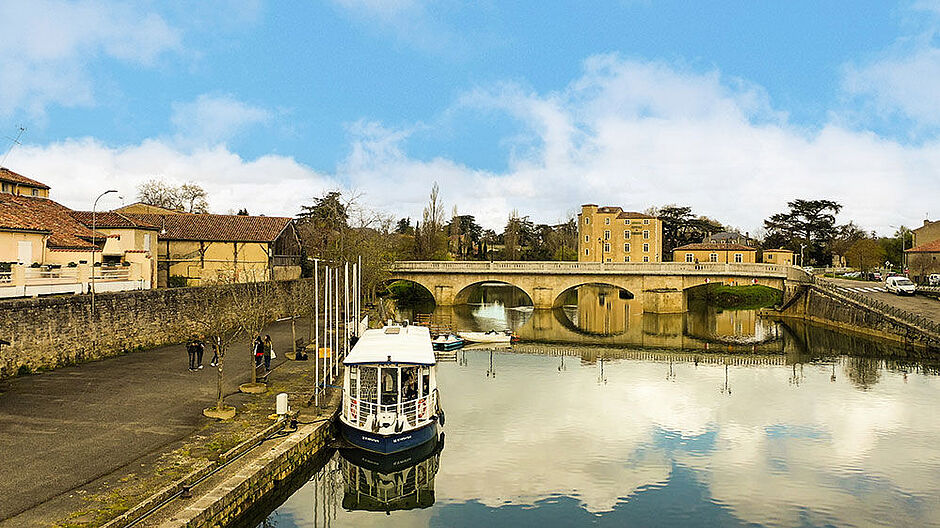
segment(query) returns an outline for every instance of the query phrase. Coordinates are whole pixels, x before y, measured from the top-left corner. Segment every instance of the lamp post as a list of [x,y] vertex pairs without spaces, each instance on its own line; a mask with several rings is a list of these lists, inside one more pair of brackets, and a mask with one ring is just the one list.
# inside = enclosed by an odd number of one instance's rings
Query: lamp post
[[99,199],[105,195],[111,193],[119,192],[116,190],[107,190],[99,195],[95,200],[93,204],[92,230],[93,234],[93,247],[91,251],[91,259],[90,263],[91,267],[90,271],[91,289],[91,313],[93,317],[95,313],[95,264],[94,255],[97,248],[96,241],[96,207]]

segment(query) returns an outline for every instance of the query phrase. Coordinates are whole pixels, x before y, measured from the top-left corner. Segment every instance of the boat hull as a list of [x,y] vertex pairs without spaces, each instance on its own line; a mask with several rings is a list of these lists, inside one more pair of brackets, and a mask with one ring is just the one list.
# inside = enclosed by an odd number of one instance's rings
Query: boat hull
[[432,344],[434,351],[451,351],[456,350],[464,346],[465,342],[462,340],[457,341],[447,342],[433,342]]
[[416,429],[390,435],[382,435],[358,429],[340,421],[340,427],[343,438],[356,447],[376,453],[385,454],[402,452],[422,445],[438,437],[439,430],[438,421],[434,419],[426,425]]

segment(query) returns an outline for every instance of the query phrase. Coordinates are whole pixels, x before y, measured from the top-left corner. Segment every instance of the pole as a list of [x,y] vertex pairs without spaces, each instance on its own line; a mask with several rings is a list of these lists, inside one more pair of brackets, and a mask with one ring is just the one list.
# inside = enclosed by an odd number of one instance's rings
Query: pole
[[312,315],[312,324],[315,329],[315,346],[314,350],[315,354],[315,387],[314,391],[315,397],[315,405],[319,407],[319,357],[320,353],[319,338],[319,293],[318,270],[318,260],[315,258],[314,276],[315,282],[314,307]]
[[344,357],[348,355],[349,349],[350,327],[349,326],[350,317],[349,308],[349,263],[345,261],[344,266],[344,342]]
[[[341,343],[339,340],[339,323],[340,309],[339,311],[340,303],[339,304],[340,296],[339,266],[338,265],[333,275],[334,282],[333,286],[334,290],[334,320],[333,318],[334,326],[334,335],[336,340],[337,348],[341,347]],[[338,369],[338,365],[335,359],[332,364],[333,369],[332,376],[336,377]]]
[[360,254],[358,257],[357,270],[356,304],[357,320],[357,337],[361,337],[360,332],[360,327],[362,303],[362,292],[361,288],[362,284],[362,258]]
[[325,357],[324,366],[324,383],[327,384],[329,380],[329,373],[333,369],[327,366],[332,364],[332,357],[334,352],[333,337],[331,333],[331,317],[332,317],[330,296],[331,292],[330,282],[331,270],[328,265],[326,269],[325,300],[325,311],[326,315],[324,335],[328,343],[329,356]]
[[93,202],[92,235],[93,244],[92,245],[90,265],[91,299],[91,313],[93,318],[95,314],[95,272],[94,268],[95,260],[95,251],[97,250],[96,215],[96,207],[99,199],[107,194],[118,192],[115,190],[106,190],[97,197]]

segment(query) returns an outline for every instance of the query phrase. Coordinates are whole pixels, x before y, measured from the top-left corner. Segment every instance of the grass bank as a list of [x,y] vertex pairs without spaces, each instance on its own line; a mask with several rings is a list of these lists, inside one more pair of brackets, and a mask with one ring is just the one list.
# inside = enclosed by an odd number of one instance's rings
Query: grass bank
[[734,286],[719,284],[710,284],[690,291],[690,301],[701,300],[705,301],[709,304],[724,309],[757,309],[779,305],[782,301],[782,291],[765,286],[756,284]]

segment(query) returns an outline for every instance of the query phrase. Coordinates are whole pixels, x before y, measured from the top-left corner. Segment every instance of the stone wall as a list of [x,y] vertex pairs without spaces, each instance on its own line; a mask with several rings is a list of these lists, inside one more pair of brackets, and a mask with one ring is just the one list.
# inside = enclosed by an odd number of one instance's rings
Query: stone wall
[[[15,375],[19,372],[40,370],[118,355],[130,351],[183,342],[198,329],[186,316],[227,289],[246,290],[250,284],[231,285],[104,293],[95,296],[95,318],[92,317],[90,294],[14,300],[0,302],[0,338],[12,344],[0,346],[0,378]],[[273,292],[274,285],[290,293],[310,278],[290,281],[259,283]]]

